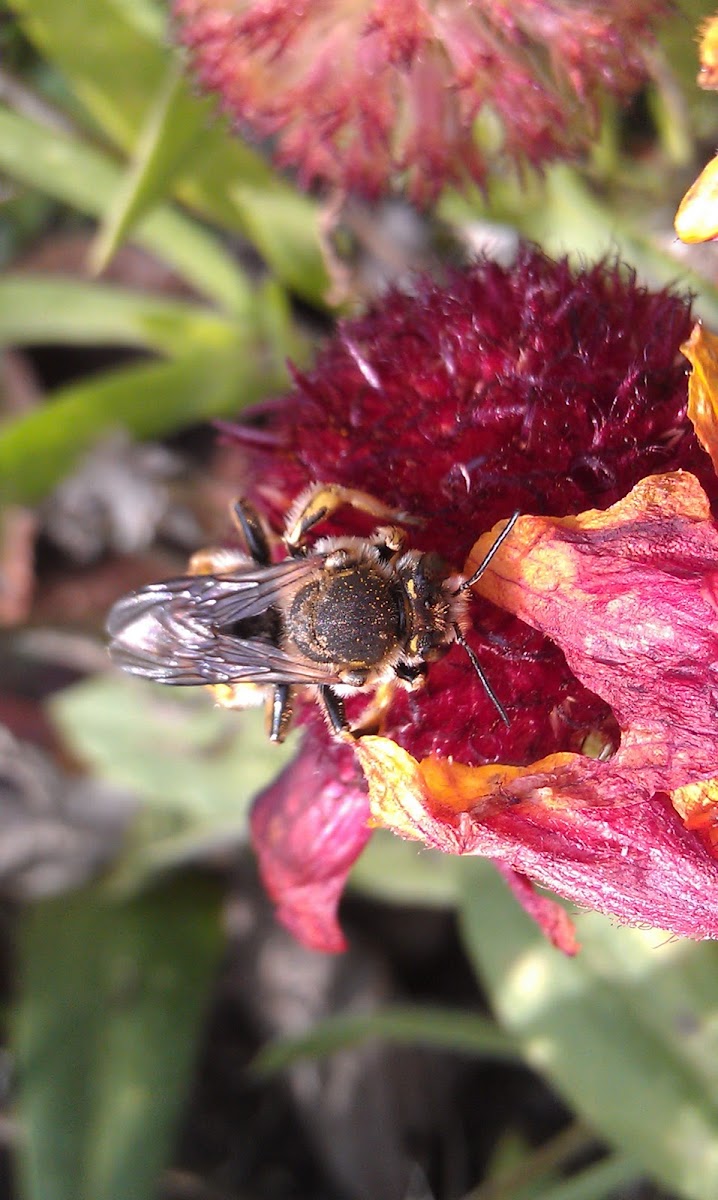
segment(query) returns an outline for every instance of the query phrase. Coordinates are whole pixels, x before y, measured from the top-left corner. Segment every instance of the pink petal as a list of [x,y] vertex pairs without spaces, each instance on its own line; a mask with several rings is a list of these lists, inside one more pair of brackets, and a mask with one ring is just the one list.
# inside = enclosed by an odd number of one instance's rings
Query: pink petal
[[[718,727],[716,722],[718,685],[718,535],[705,494],[697,480],[686,471],[645,478],[625,498],[604,511],[589,511],[573,518],[526,517],[520,521],[478,585],[484,594],[559,644],[575,677],[609,703],[622,731],[621,745],[612,762],[614,779],[621,772],[626,804],[647,791],[671,790],[718,775]],[[480,559],[482,539],[468,560]]]
[[[604,912],[628,924],[646,924],[692,938],[718,937],[718,864],[701,840],[685,827],[666,796],[632,791],[634,803],[611,803],[627,793],[627,776],[615,767],[615,759],[605,763],[569,754],[555,755],[528,768],[491,766],[475,768],[432,758],[419,763],[389,739],[367,736],[356,749],[369,783],[372,823],[449,853],[482,855],[553,890],[583,908]],[[533,912],[545,929],[546,913]]]
[[577,953],[580,947],[577,941],[573,923],[564,908],[554,900],[537,892],[530,879],[497,861],[495,865],[515,897],[530,917],[536,922],[553,945],[564,953],[571,956]]
[[265,887],[277,906],[277,918],[303,945],[325,952],[340,952],[347,946],[337,920],[337,908],[348,874],[370,836],[368,797],[351,752],[343,746],[325,743],[311,737],[305,739],[299,754],[273,785],[257,798],[251,816],[251,833]]
[[[573,754],[557,753],[529,766],[472,766],[433,756],[419,762],[387,739],[364,738],[357,751],[369,783],[373,822],[451,853],[484,855],[585,907],[612,915],[628,924],[644,923],[694,938],[718,937],[718,866],[715,849],[718,736],[715,717],[718,650],[718,536],[705,494],[692,474],[679,472],[645,479],[613,507],[568,518],[522,517],[480,581],[480,591],[557,642],[579,680],[609,702],[622,730],[619,750],[605,761]],[[476,545],[466,570],[482,559],[493,533]]]

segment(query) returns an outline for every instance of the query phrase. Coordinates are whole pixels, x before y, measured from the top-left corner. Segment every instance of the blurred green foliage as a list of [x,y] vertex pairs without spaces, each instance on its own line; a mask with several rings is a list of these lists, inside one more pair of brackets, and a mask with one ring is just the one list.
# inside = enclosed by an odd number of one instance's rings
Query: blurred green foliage
[[[169,435],[278,391],[286,381],[286,358],[301,359],[309,352],[291,303],[298,299],[323,316],[331,312],[319,206],[271,169],[259,153],[232,135],[187,81],[167,30],[165,6],[152,0],[10,0],[16,19],[0,26],[5,67],[22,77],[26,91],[0,103],[0,169],[5,190],[0,259],[6,263],[53,219],[94,229],[89,268],[99,271],[125,240],[135,241],[173,270],[191,298],[178,300],[90,280],[12,273],[0,280],[0,345],[99,344],[133,347],[153,357],[64,387],[31,413],[6,419],[0,430],[0,501],[30,503],[43,499],[102,435],[122,425],[137,439]],[[51,714],[65,745],[89,771],[140,796],[145,805],[107,879],[74,895],[36,904],[23,917],[19,948],[21,983],[11,1025],[20,1069],[19,1115],[23,1124],[22,1193],[28,1200],[149,1200],[170,1150],[219,953],[220,890],[188,869],[208,849],[242,844],[250,800],[287,758],[266,745],[259,723],[218,712],[194,697],[158,697],[151,688],[108,677],[88,681],[56,698]],[[549,1079],[567,1102],[617,1153],[563,1183],[544,1177],[527,1192],[491,1180],[494,1199],[577,1200],[602,1197],[644,1173],[689,1200],[712,1200],[718,1189],[718,1004],[716,947],[662,942],[658,935],[617,929],[600,917],[580,918],[581,956],[566,961],[543,940],[487,865],[446,860],[390,839],[376,837],[355,870],[354,886],[390,901],[458,906],[469,958],[493,1002],[497,1023],[467,1014],[397,1011],[373,1019],[336,1020],[305,1038],[269,1047],[260,1065],[275,1069],[305,1054],[324,1055],[368,1035],[436,1044],[488,1056],[520,1056]],[[694,2],[677,18],[666,37],[665,54],[683,89],[681,106],[656,87],[650,101],[664,155],[638,167],[619,143],[616,112],[607,112],[602,139],[586,172],[557,166],[538,181],[493,180],[486,195],[444,195],[437,214],[458,241],[479,221],[500,222],[558,252],[591,257],[618,253],[655,284],[678,280],[679,266],[644,220],[647,195],[657,204],[668,180],[677,200],[694,127],[707,134],[710,104],[690,87],[696,64],[692,30],[706,8]],[[704,316],[718,322],[718,293],[705,279],[683,273]],[[247,246],[263,268],[247,267]]]
[[21,1111],[24,1129],[20,1165],[25,1195],[46,1200],[118,1200],[154,1196],[158,1174],[167,1159],[195,1055],[197,1027],[205,1014],[209,981],[216,971],[221,947],[218,883],[178,875],[123,903],[113,903],[96,888],[35,904],[23,922],[19,945],[19,977],[23,995],[14,1012],[13,1032],[22,1084]]

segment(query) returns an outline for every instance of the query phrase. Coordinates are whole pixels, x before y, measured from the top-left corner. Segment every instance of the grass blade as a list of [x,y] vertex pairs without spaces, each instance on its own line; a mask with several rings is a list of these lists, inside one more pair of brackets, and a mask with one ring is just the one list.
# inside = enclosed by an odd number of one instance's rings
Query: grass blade
[[221,949],[218,887],[205,881],[176,878],[123,904],[110,904],[97,888],[37,903],[24,914],[19,930],[19,970],[22,986],[11,1020],[20,1080],[18,1109],[24,1133],[19,1160],[26,1200],[149,1200],[156,1195],[157,1176],[169,1156],[174,1129],[189,1083],[202,1018]]
[[0,499],[7,503],[34,503],[49,492],[87,449],[104,434],[121,427],[127,429],[138,439],[160,436],[213,417],[235,415],[243,405],[281,387],[285,379],[284,370],[263,362],[255,346],[250,353],[239,345],[229,351],[197,353],[167,362],[130,367],[56,391],[51,402],[0,427]]
[[[76,138],[57,132],[0,105],[0,169],[16,180],[41,191],[89,215],[101,218],[111,204],[121,181],[120,169],[107,156]],[[163,206],[146,216],[136,228],[132,238],[177,270],[179,275],[200,292],[232,314],[251,321],[254,299],[254,289],[233,261],[222,244],[192,219]]]
[[225,348],[237,340],[237,326],[213,311],[186,302],[155,297],[148,293],[56,276],[9,274],[0,279],[0,344],[19,345],[55,344],[90,345],[96,344],[132,346],[169,355],[186,354],[188,346],[209,350]]
[[573,960],[559,954],[525,915],[491,867],[474,861],[465,863],[462,926],[466,949],[504,1027],[519,1039],[528,1061],[550,1080],[576,1112],[603,1137],[633,1159],[645,1173],[690,1200],[712,1200],[718,1189],[718,1082],[714,1068],[718,1048],[715,1021],[715,980],[718,969],[718,946],[666,939],[661,933],[613,927],[607,919],[591,913],[581,916],[579,926],[580,953]]
[[429,1006],[396,1006],[366,1014],[344,1014],[323,1020],[305,1033],[275,1040],[263,1048],[254,1061],[254,1069],[261,1074],[275,1073],[304,1058],[320,1058],[352,1046],[368,1038],[375,1038],[396,1043],[413,1045],[420,1044],[460,1053],[516,1062],[517,1049],[511,1038],[490,1019],[472,1013]]
[[90,261],[93,271],[98,274],[104,269],[124,239],[142,216],[167,194],[179,169],[199,136],[203,114],[199,105],[187,112],[183,103],[184,85],[179,59],[172,61],[158,94],[150,108],[144,125],[139,135],[131,162],[106,213],[91,252]]

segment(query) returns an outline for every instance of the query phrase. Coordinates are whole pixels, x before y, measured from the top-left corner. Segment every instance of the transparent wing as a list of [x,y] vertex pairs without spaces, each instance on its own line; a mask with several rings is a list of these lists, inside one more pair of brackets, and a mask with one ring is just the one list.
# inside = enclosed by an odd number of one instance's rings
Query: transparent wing
[[176,685],[216,684],[233,682],[314,684],[338,682],[336,675],[296,653],[276,647],[268,633],[246,638],[232,635],[226,627],[251,618],[259,618],[280,603],[289,601],[299,587],[313,577],[317,567],[317,558],[306,559],[288,560],[270,567],[224,576],[186,576],[147,586],[118,600],[108,616],[107,629],[111,639],[109,650],[113,661],[124,670],[159,682]]

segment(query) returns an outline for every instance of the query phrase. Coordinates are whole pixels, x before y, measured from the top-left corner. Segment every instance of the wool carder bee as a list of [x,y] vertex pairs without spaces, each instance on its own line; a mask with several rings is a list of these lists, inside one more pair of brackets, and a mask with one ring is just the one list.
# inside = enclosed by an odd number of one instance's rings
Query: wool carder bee
[[[133,674],[170,685],[210,685],[219,703],[238,708],[265,701],[269,738],[281,742],[291,721],[293,696],[299,688],[315,689],[332,733],[339,737],[354,736],[345,714],[343,697],[394,682],[410,690],[422,686],[431,663],[445,654],[454,640],[463,646],[503,721],[509,720],[465,638],[468,593],[513,525],[514,514],[470,580],[451,570],[436,553],[406,549],[406,534],[398,526],[418,523],[410,515],[393,510],[366,493],[336,485],[316,484],[303,493],[289,511],[282,540],[286,557],[273,563],[268,532],[254,509],[244,500],[235,501],[231,512],[248,552],[223,548],[201,551],[192,558],[188,575],[153,584],[121,598],[111,610],[107,623],[112,661]],[[369,537],[308,537],[316,526],[344,504],[391,524],[379,526]]]

